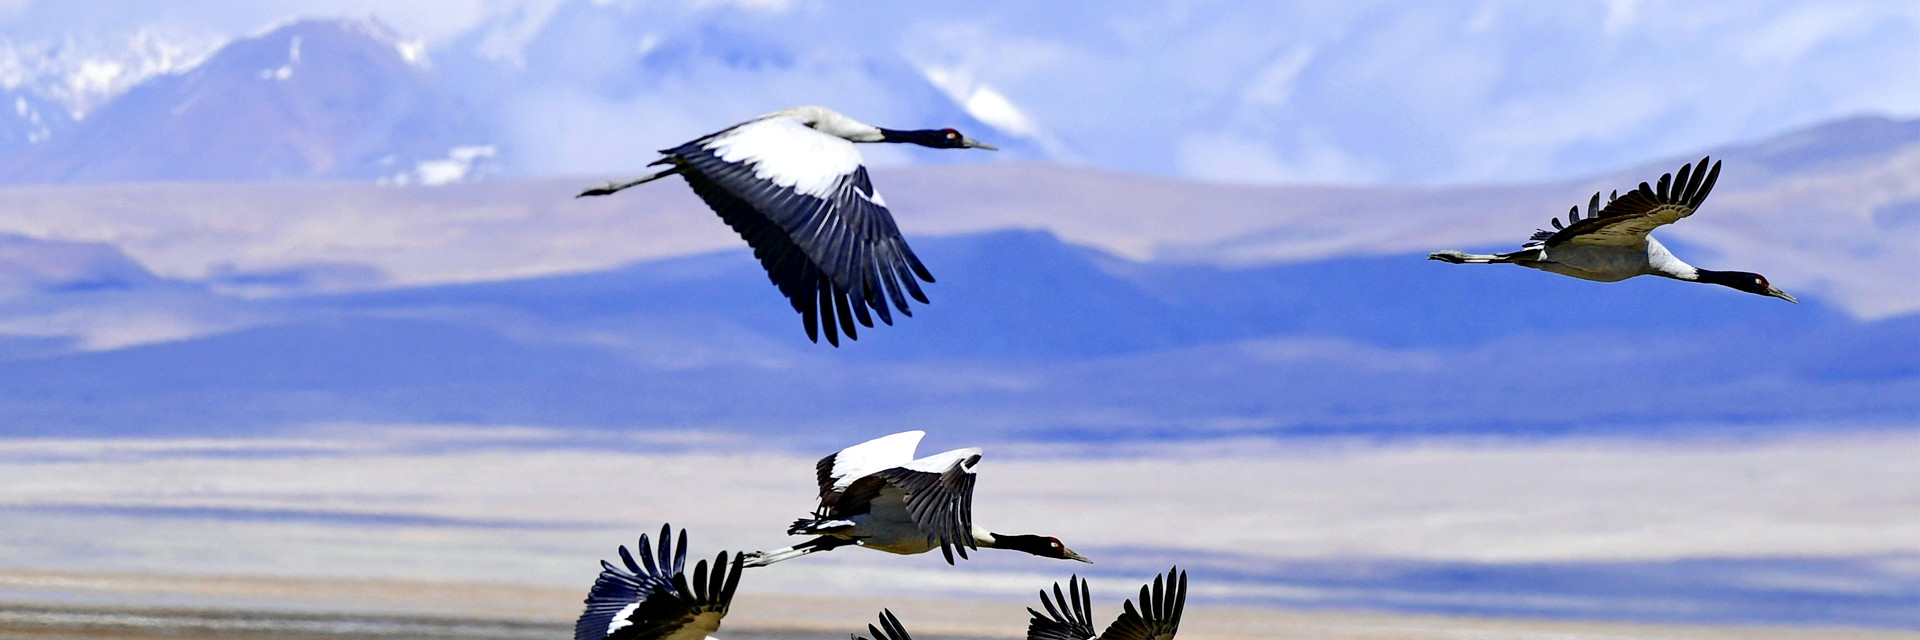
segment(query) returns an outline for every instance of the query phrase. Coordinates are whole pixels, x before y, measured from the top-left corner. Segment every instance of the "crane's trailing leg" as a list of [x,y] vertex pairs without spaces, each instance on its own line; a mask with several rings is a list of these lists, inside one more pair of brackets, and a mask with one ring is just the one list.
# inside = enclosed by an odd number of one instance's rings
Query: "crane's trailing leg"
[[843,546],[855,544],[855,541],[829,536],[822,536],[791,547],[763,552],[749,552],[741,554],[745,558],[744,567],[762,567],[781,561],[788,560],[823,551],[827,551]]
[[626,189],[668,176],[678,174],[679,166],[672,166],[655,173],[633,180],[622,182],[609,182],[589,188],[575,197],[600,196],[609,195],[617,192]]
[[1508,263],[1513,262],[1513,254],[1471,254],[1456,250],[1446,250],[1432,253],[1427,257],[1431,260],[1436,260],[1456,264],[1479,263]]

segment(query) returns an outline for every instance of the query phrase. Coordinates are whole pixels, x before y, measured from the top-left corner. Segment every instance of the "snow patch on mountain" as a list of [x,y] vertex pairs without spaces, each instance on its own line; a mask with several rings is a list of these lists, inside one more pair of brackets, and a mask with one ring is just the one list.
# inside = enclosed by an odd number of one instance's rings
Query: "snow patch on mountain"
[[222,39],[180,37],[142,29],[123,39],[94,42],[72,37],[52,42],[24,42],[0,38],[0,88],[22,91],[60,105],[69,119],[79,120],[137,85],[154,77],[185,71],[202,63],[224,43]]
[[298,64],[300,59],[300,49],[303,39],[297,35],[292,38],[286,64],[274,69],[261,70],[260,77],[264,79],[268,79],[284,81],[291,77],[294,66]]
[[11,149],[36,144],[49,138],[72,123],[70,116],[61,108],[28,91],[16,90],[0,90],[0,100],[11,103],[11,108],[0,114],[0,150]]

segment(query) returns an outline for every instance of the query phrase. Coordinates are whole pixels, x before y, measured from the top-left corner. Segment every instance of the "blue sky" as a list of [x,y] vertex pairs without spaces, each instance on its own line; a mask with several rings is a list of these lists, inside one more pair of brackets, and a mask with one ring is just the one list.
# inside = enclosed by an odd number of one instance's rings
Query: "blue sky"
[[[62,42],[70,59],[105,58],[137,41],[149,50],[177,50],[176,65],[215,43],[301,16],[374,16],[405,34],[423,39],[447,73],[475,64],[498,65],[517,82],[501,98],[516,108],[511,132],[538,173],[575,173],[607,165],[607,135],[637,145],[669,140],[796,102],[821,100],[871,118],[913,119],[913,110],[890,106],[888,86],[849,68],[901,60],[1003,131],[1030,134],[1049,158],[1117,169],[1232,182],[1465,183],[1571,178],[1862,113],[1920,114],[1920,83],[1900,81],[1920,55],[1920,7],[1902,2],[1669,2],[1653,0],[1246,3],[1237,1],[1105,2],[828,3],[814,0],[705,0],[697,2],[632,2],[620,0],[216,0],[178,4],[95,0],[0,0],[0,81],[19,82],[22,52]],[[631,79],[635,62],[676,47],[696,59],[635,89],[615,90],[609,73]],[[770,67],[739,68],[741,58],[774,61]],[[626,134],[640,123],[655,123],[659,133]]]

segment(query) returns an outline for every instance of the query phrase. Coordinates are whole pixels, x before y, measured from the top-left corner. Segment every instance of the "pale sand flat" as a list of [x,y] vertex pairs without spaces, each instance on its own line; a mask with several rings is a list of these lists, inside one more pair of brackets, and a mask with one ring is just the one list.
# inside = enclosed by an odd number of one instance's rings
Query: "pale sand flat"
[[[126,638],[198,636],[229,638],[270,637],[564,637],[585,591],[550,587],[390,581],[176,576],[0,570],[0,638]],[[1634,624],[1476,618],[1351,612],[1308,612],[1236,607],[1190,606],[1180,636],[1184,640],[1267,639],[1362,640],[1463,639],[1515,640],[1544,639],[1920,639],[1920,631]],[[863,627],[882,608],[892,608],[919,637],[1021,638],[1026,624],[1023,601],[804,597],[741,594],[719,637],[840,638]],[[1095,602],[1097,614],[1103,618],[1119,613],[1115,602]]]

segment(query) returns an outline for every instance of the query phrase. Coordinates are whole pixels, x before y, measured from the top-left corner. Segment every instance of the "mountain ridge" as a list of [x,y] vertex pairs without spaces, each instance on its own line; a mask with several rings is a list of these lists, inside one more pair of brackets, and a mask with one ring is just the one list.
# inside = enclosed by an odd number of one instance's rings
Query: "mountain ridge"
[[[0,367],[0,420],[22,433],[113,434],[260,433],[329,423],[529,425],[602,430],[709,429],[824,442],[907,422],[973,430],[983,438],[1013,441],[1327,436],[1614,437],[1795,432],[1816,424],[1892,427],[1920,417],[1920,314],[1860,322],[1810,296],[1797,306],[1727,290],[1651,279],[1605,286],[1511,269],[1469,273],[1406,256],[1239,268],[1144,263],[1120,274],[1100,264],[1113,259],[1036,231],[1001,231],[930,238],[918,244],[923,257],[947,274],[928,291],[935,303],[836,350],[806,342],[791,312],[742,249],[639,264],[601,272],[509,281],[244,300],[172,293],[170,310],[229,304],[217,317],[245,322],[125,347],[20,351]],[[157,298],[138,289],[44,294],[39,302],[102,305]],[[1506,373],[1544,356],[1581,373],[1564,378]],[[1550,398],[1557,411],[1544,417],[1510,398]],[[1420,328],[1397,319],[1426,317]]]
[[491,141],[456,98],[446,93],[422,68],[420,54],[383,26],[370,20],[297,21],[268,32],[228,43],[196,66],[143,81],[59,133],[0,158],[0,179],[11,183],[162,181],[265,181],[324,178],[419,180],[423,163],[454,159],[459,148],[487,148]]

